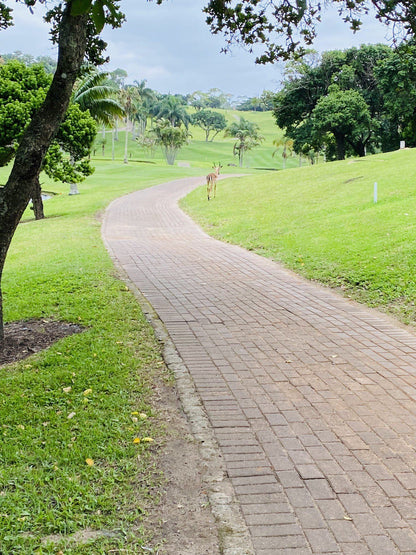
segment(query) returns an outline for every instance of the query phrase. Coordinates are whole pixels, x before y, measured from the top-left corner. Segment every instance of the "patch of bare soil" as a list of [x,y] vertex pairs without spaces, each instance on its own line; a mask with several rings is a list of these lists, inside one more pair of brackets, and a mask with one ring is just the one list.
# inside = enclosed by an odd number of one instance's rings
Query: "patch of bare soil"
[[160,555],[219,555],[220,551],[219,546],[218,529],[208,501],[202,478],[202,463],[198,445],[193,437],[187,420],[174,389],[159,382],[156,392],[155,407],[165,425],[167,436],[165,443],[158,454],[158,468],[162,471],[166,485],[162,488],[160,504],[149,513],[143,525],[153,532],[153,553]]
[[60,339],[79,332],[83,331],[82,327],[75,324],[64,322],[44,320],[30,320],[7,323],[4,327],[4,339],[3,348],[0,347],[0,366],[18,361],[49,347],[55,342]]

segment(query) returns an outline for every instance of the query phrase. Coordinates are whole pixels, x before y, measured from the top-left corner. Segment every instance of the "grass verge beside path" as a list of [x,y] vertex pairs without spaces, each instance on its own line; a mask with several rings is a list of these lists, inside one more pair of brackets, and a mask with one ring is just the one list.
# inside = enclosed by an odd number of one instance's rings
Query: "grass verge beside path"
[[146,506],[154,502],[160,477],[154,466],[153,452],[163,440],[163,427],[152,410],[152,398],[155,385],[166,374],[159,347],[132,294],[114,275],[113,266],[101,241],[99,220],[96,216],[112,199],[130,191],[193,173],[183,168],[141,168],[117,164],[97,164],[97,172],[79,187],[81,195],[67,196],[67,187],[51,183],[44,184],[44,189],[63,193],[45,202],[47,219],[35,223],[28,211],[13,240],[3,277],[5,321],[32,318],[58,319],[81,324],[86,331],[60,341],[48,350],[19,363],[0,368],[0,554],[57,554],[142,553],[150,533],[142,528],[142,513]]
[[[415,279],[416,257],[416,150],[409,149],[390,153],[280,172],[246,177],[219,183],[216,200],[206,203],[198,189],[182,200],[182,207],[212,235],[222,240],[234,243],[280,262],[300,274],[333,287],[342,288],[346,294],[370,305],[393,313],[406,323],[416,324],[416,288]],[[373,202],[374,181],[378,183],[378,203]]]

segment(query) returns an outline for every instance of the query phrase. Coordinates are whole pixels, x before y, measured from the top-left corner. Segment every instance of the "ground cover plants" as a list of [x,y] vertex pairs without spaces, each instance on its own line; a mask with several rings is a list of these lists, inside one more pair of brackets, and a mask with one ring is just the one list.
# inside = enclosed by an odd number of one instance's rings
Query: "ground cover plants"
[[39,553],[92,554],[118,552],[141,553],[149,539],[149,530],[143,530],[141,519],[146,506],[157,502],[157,486],[160,481],[153,454],[163,440],[164,431],[151,404],[156,385],[166,374],[158,345],[133,295],[117,276],[100,237],[100,220],[97,216],[113,198],[129,191],[191,173],[184,168],[156,168],[129,166],[100,163],[94,176],[80,186],[81,195],[68,196],[66,186],[50,182],[44,183],[44,188],[60,193],[44,203],[47,219],[35,222],[29,209],[17,231],[5,266],[4,283],[5,322],[27,319],[61,320],[78,324],[84,331],[62,340],[44,352],[13,365],[0,367],[0,549],[1,555]]
[[[201,190],[196,190],[182,201],[183,208],[211,234],[219,239],[237,244],[278,261],[306,277],[343,290],[347,294],[370,305],[392,312],[405,322],[414,324],[416,320],[416,287],[414,281],[416,258],[416,233],[414,223],[416,215],[416,191],[414,181],[416,170],[415,150],[409,149],[367,157],[265,174],[258,174],[223,182],[215,203],[204,202]],[[378,203],[373,202],[374,182],[378,183]]]

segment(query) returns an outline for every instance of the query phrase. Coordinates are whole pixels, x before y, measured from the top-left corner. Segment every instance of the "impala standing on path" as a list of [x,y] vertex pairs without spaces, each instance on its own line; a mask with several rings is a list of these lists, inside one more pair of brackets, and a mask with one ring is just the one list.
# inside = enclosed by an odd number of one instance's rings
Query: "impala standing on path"
[[216,166],[214,162],[213,167],[215,171],[211,173],[208,174],[206,178],[207,182],[207,196],[208,200],[210,200],[213,189],[214,191],[213,197],[215,198],[216,194],[216,185],[220,170],[222,166],[219,162]]

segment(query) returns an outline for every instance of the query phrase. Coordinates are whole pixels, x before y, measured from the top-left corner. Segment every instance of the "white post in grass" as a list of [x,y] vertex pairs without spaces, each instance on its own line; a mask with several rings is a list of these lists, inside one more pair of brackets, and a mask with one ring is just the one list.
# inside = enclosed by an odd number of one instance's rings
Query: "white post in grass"
[[374,185],[374,203],[377,203],[378,198],[377,197],[377,192],[378,194],[377,187],[378,189],[377,185],[377,182],[375,182]]

